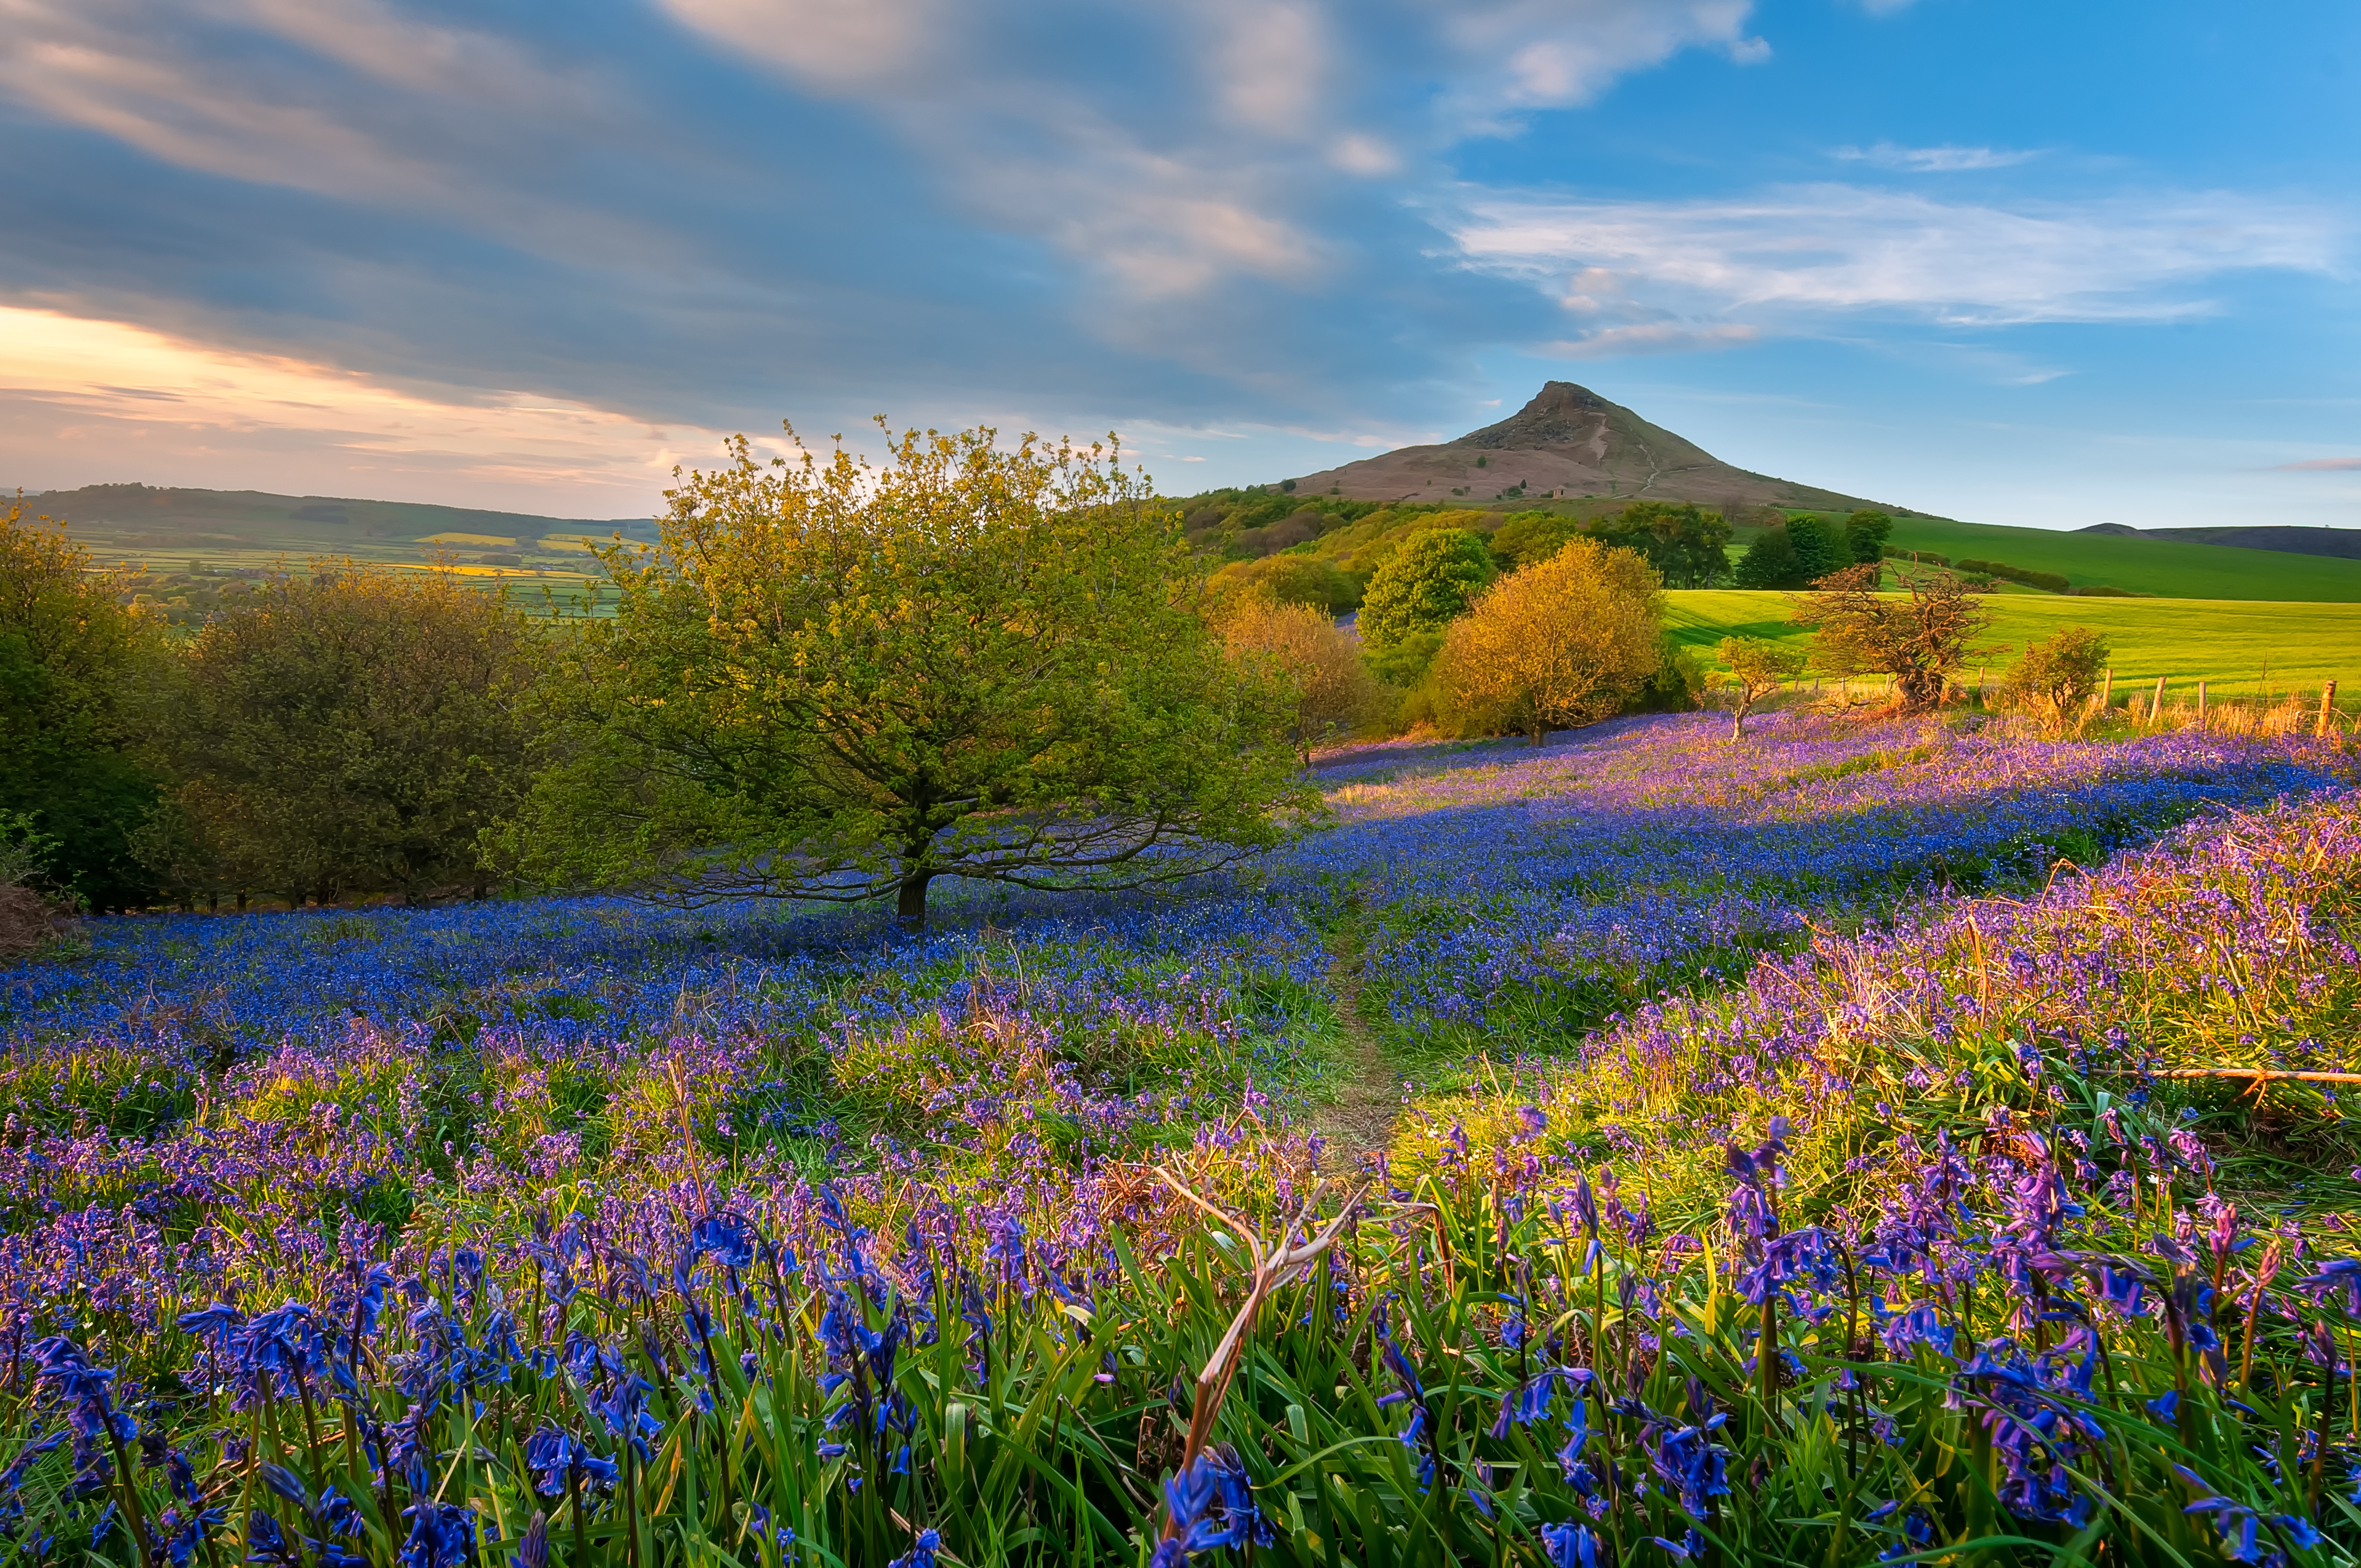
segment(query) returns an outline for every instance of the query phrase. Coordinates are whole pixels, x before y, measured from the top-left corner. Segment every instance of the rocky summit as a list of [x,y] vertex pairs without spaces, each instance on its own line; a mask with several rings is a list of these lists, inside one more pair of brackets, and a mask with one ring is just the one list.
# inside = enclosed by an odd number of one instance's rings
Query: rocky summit
[[1295,493],[1400,501],[1484,503],[1527,499],[1665,499],[1727,508],[1762,505],[1847,510],[1876,504],[1865,499],[1733,467],[1694,444],[1576,383],[1552,380],[1514,415],[1444,444],[1406,447],[1297,478]]

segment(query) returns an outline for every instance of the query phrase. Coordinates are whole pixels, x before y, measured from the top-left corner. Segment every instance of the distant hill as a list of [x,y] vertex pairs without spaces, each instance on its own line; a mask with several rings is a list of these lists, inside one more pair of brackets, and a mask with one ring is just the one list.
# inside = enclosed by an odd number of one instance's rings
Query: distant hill
[[214,565],[254,565],[324,554],[382,561],[421,561],[440,548],[467,559],[513,556],[500,565],[583,566],[583,539],[604,542],[620,531],[626,538],[653,539],[655,528],[651,519],[585,520],[381,500],[110,484],[27,496],[27,510],[59,518],[103,559],[152,559],[159,566],[193,559]]
[[2102,523],[2084,528],[2077,532],[2174,543],[2206,544],[2323,557],[2361,560],[2361,530],[2320,526],[2257,525],[2224,525],[2154,529],[2139,529],[2118,523]]
[[1292,494],[1405,502],[1470,504],[1550,499],[1656,499],[1693,502],[1721,510],[1765,506],[1810,510],[1903,509],[1733,467],[1681,437],[1575,383],[1550,380],[1517,414],[1445,444],[1402,448],[1297,478]]

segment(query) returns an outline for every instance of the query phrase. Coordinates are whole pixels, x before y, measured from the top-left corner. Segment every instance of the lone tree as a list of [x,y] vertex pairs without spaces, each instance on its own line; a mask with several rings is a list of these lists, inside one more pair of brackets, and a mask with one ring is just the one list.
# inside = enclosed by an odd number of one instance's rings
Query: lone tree
[[1467,615],[1448,628],[1437,663],[1442,687],[1451,705],[1477,725],[1529,733],[1538,747],[1552,728],[1569,728],[1609,717],[1643,688],[1664,663],[1661,579],[1641,554],[1586,538],[1572,541],[1548,560],[1504,577],[1479,596]]
[[1859,510],[1850,514],[1844,524],[1844,540],[1852,560],[1859,564],[1875,563],[1882,559],[1884,547],[1893,529],[1893,521],[1887,513],[1874,510]]
[[878,469],[844,453],[758,464],[741,437],[726,468],[690,474],[670,492],[658,545],[603,553],[620,601],[614,620],[587,625],[544,685],[556,721],[552,758],[518,822],[489,847],[537,878],[701,901],[748,894],[849,903],[892,897],[906,926],[923,927],[933,879],[955,875],[1038,888],[1137,888],[1222,866],[1277,842],[1318,797],[1294,765],[1285,688],[1230,665],[1196,609],[1202,583],[1174,520],[1107,447],[1046,446],[1030,434],[1006,448],[987,427],[952,434],[905,433]]
[[2058,736],[2081,729],[2096,694],[2111,652],[2103,634],[2091,628],[2074,626],[2032,644],[2004,679],[2003,700],[2029,713],[2047,734]]
[[1223,642],[1231,660],[1293,694],[1290,738],[1307,767],[1312,745],[1350,729],[1372,714],[1384,699],[1384,693],[1362,660],[1355,640],[1325,611],[1301,604],[1280,602],[1257,593],[1236,604],[1223,627]]
[[1809,657],[1802,649],[1790,649],[1766,640],[1751,637],[1727,637],[1719,643],[1719,658],[1731,669],[1740,687],[1731,736],[1733,742],[1741,737],[1744,720],[1754,706],[1784,682],[1799,677]]
[[1817,590],[1795,600],[1790,623],[1814,629],[1811,658],[1834,676],[1884,673],[1894,677],[1898,709],[1905,714],[1929,711],[1940,706],[1949,679],[1971,658],[1988,652],[1974,641],[1993,623],[1980,592],[1949,571],[1903,575],[1901,592],[1879,593],[1880,565],[1864,563],[1820,579]]

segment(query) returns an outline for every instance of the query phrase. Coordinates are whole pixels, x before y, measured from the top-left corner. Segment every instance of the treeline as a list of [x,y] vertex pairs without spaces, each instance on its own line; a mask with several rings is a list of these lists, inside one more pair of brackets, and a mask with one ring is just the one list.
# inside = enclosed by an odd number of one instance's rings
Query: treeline
[[[0,521],[0,884],[32,876],[93,909],[486,894],[495,884],[894,904],[902,920],[923,924],[930,883],[946,875],[1040,888],[1138,888],[1230,864],[1319,819],[1320,799],[1302,771],[1318,745],[1425,724],[1453,735],[1545,734],[1621,712],[1696,707],[1704,673],[1664,631],[1663,590],[1730,582],[1729,521],[1697,506],[1644,501],[1586,521],[1545,509],[1509,514],[1239,492],[1175,509],[1098,448],[1001,444],[989,430],[899,437],[883,467],[834,457],[758,465],[741,442],[730,465],[672,490],[657,543],[606,549],[599,615],[566,615],[445,573],[313,561],[310,570],[211,582],[203,619],[175,618],[125,569],[100,570],[60,526],[12,509]],[[1885,519],[1862,512],[1839,529],[1802,516],[1760,537],[1736,572],[1849,571],[1871,619]],[[1309,536],[1260,554],[1275,529]]]
[[128,569],[98,570],[60,528],[25,519],[19,506],[0,519],[0,831],[17,864],[40,863],[50,882],[97,910],[271,895],[292,903],[387,891],[415,898],[456,885],[480,890],[485,875],[475,839],[518,799],[531,725],[521,700],[533,682],[540,631],[515,603],[472,590],[450,576],[318,563],[310,574],[238,578],[191,636],[139,598]]
[[1318,810],[1295,744],[1302,693],[1288,662],[1232,656],[1208,613],[1202,573],[1170,514],[1099,449],[1000,444],[984,431],[900,437],[882,470],[850,459],[764,466],[740,444],[730,465],[673,490],[658,543],[603,554],[614,615],[563,617],[443,573],[330,562],[242,583],[190,636],[139,598],[130,572],[99,569],[60,526],[12,507],[0,521],[0,877],[95,909],[485,894],[497,880],[559,889],[613,887],[696,900],[752,894],[849,902],[884,898],[918,925],[934,879],[954,875],[1039,888],[1132,888],[1200,873],[1268,847]]

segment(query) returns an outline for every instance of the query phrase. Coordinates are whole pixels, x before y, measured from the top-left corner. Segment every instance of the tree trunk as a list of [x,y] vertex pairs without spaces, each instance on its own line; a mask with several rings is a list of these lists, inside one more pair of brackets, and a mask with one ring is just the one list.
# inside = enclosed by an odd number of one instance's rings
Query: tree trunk
[[907,871],[898,888],[896,916],[898,923],[906,929],[913,931],[924,930],[926,924],[928,885],[935,873],[928,870]]

